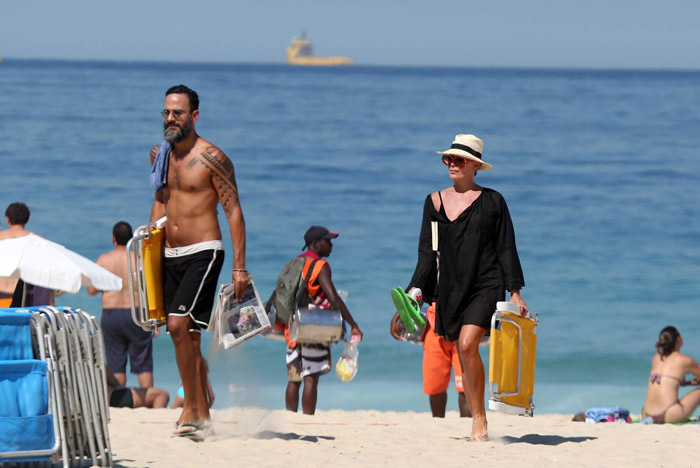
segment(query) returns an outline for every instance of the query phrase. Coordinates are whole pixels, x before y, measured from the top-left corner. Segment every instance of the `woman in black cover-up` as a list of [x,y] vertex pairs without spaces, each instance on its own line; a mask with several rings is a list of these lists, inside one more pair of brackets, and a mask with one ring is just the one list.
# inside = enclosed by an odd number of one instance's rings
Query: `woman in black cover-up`
[[[505,288],[511,292],[510,301],[519,306],[522,317],[528,313],[528,306],[519,294],[525,283],[517,252],[513,226],[505,200],[499,193],[492,189],[481,187],[474,182],[475,171],[491,169],[491,165],[481,160],[483,142],[474,135],[456,135],[450,150],[438,153],[443,155],[443,163],[448,166],[450,178],[455,182],[451,187],[431,194],[426,198],[420,236],[418,262],[408,289],[421,288],[426,302],[437,301],[436,320],[436,333],[449,341],[457,342],[463,375],[465,393],[473,418],[471,440],[487,440],[487,424],[483,399],[485,385],[484,368],[478,349],[480,341],[490,327],[490,319],[496,307],[496,302],[505,300]],[[437,223],[438,252],[433,251],[431,222]]]

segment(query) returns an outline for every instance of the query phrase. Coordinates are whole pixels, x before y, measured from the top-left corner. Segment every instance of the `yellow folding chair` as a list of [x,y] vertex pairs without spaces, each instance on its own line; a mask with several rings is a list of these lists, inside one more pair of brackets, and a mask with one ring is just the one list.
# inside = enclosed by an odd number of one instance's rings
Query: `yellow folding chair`
[[533,402],[535,366],[537,339],[536,328],[538,324],[538,317],[520,317],[518,306],[509,302],[498,302],[496,312],[492,315],[489,362],[489,375],[490,391],[489,410],[511,414],[533,416],[535,407]]
[[[127,244],[126,248],[132,304],[132,317],[135,323],[147,331],[151,331],[164,324],[166,317],[163,296],[163,251],[165,239],[165,231],[164,226],[166,218],[164,217],[148,225],[139,227]],[[139,299],[138,307],[135,302],[135,298]]]

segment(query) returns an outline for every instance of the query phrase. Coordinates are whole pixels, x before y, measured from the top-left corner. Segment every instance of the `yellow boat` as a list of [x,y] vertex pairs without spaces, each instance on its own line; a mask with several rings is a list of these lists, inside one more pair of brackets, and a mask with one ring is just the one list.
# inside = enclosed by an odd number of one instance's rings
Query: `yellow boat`
[[313,66],[334,66],[353,65],[353,60],[349,58],[340,56],[328,57],[317,57],[313,56],[313,48],[310,42],[303,33],[301,39],[293,38],[291,45],[287,47],[286,53],[287,57],[287,63],[292,65]]

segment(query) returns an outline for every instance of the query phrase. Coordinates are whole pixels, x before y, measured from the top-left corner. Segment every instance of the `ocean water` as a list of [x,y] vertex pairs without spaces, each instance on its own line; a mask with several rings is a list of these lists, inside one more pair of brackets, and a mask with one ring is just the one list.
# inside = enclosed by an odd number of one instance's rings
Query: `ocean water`
[[[183,82],[201,94],[199,133],[222,148],[235,164],[247,229],[247,265],[266,299],[283,264],[301,250],[305,228],[318,223],[340,231],[331,260],[335,285],[350,292],[348,305],[364,332],[358,377],[346,384],[330,374],[320,380],[318,408],[429,411],[421,382],[421,348],[391,339],[387,323],[394,312],[388,291],[408,282],[414,268],[422,205],[427,193],[451,184],[435,151],[449,147],[455,133],[474,133],[485,140],[484,158],[495,168],[476,177],[480,184],[501,191],[510,206],[526,282],[522,295],[540,319],[535,398],[536,412],[574,412],[593,406],[621,405],[637,412],[643,402],[650,361],[659,329],[675,324],[684,336],[686,352],[700,359],[700,330],[697,281],[700,277],[699,146],[700,72],[514,69],[357,67],[338,69],[311,69],[272,65],[23,61],[6,59],[0,66],[0,207],[20,199],[33,210],[28,228],[93,259],[111,248],[111,226],[123,218],[135,227],[147,223],[153,194],[148,184],[149,148],[161,140],[163,93],[169,86]],[[282,409],[286,382],[283,343],[259,337],[230,352],[216,347],[207,333],[204,343],[219,408],[243,404]],[[155,339],[156,384],[174,393],[179,383],[171,340],[165,334]],[[100,316],[100,300],[83,292],[59,298],[58,304],[79,307]],[[227,257],[220,281],[230,281],[231,244],[223,222]],[[448,409],[456,409],[456,396],[451,389]],[[333,349],[334,361],[341,352],[340,344]]]

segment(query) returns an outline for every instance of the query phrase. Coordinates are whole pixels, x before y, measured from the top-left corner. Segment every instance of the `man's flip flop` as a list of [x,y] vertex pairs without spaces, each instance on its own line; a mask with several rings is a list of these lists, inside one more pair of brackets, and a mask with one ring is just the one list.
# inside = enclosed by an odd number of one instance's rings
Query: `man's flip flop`
[[212,425],[187,423],[176,423],[176,426],[172,433],[173,437],[184,437],[199,442],[204,440],[207,435],[209,435],[210,431],[213,432]]
[[488,435],[486,434],[480,434],[476,435],[473,435],[475,436],[469,438],[469,441],[472,442],[488,442],[489,440]]

